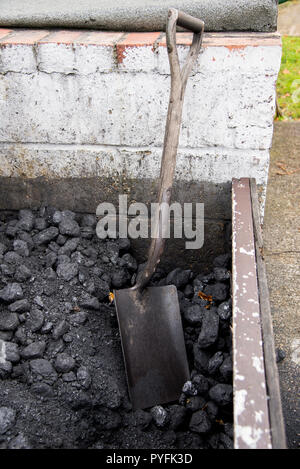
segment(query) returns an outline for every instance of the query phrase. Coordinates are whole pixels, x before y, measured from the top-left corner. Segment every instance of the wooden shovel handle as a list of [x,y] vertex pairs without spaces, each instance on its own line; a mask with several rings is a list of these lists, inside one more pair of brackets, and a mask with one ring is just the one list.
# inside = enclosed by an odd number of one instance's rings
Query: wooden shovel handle
[[[200,51],[204,29],[204,25],[203,21],[192,17],[175,9],[171,8],[168,13],[166,32],[167,46],[171,75],[171,84],[170,97],[165,132],[164,143],[161,166],[158,194],[159,213],[157,215],[153,231],[154,235],[151,242],[148,254],[148,260],[145,269],[138,275],[136,284],[133,288],[141,291],[148,283],[154,273],[164,249],[165,239],[163,234],[169,218],[168,208],[170,204],[171,194],[176,162],[176,157],[178,145],[181,122],[184,94],[188,77],[197,58]],[[177,24],[186,28],[190,28],[194,32],[192,44],[190,48],[188,56],[182,70],[180,67],[176,43],[176,28]]]
[[204,29],[204,22],[201,20],[185,13],[181,11],[178,11],[177,24],[179,26],[191,31],[195,33],[202,33]]

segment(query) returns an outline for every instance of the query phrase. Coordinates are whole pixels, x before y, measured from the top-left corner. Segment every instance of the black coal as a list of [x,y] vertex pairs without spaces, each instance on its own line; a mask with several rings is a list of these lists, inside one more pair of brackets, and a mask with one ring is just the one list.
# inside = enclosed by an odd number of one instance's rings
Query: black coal
[[151,283],[158,285],[173,284],[177,286],[192,380],[185,383],[179,401],[145,410],[132,411],[128,397],[118,327],[114,305],[108,298],[112,288],[122,288],[134,284],[137,271],[143,268],[130,253],[130,240],[99,240],[95,234],[96,218],[92,215],[81,215],[68,211],[60,211],[47,207],[35,212],[28,210],[0,213],[0,448],[131,448],[171,449],[232,448],[233,429],[232,420],[232,368],[230,276],[230,254],[216,257],[212,273],[195,274],[189,269],[175,269],[171,273],[158,268]]

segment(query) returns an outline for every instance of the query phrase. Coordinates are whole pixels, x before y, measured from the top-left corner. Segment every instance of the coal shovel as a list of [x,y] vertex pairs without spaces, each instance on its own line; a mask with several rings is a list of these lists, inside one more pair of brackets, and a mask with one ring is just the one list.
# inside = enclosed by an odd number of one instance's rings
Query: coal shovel
[[[145,268],[137,277],[136,284],[132,288],[114,291],[114,296],[120,332],[130,398],[134,409],[145,408],[177,400],[181,392],[184,382],[190,378],[178,300],[177,290],[174,285],[151,287],[147,286],[163,253],[165,241],[164,230],[168,222],[170,201],[180,129],[184,94],[188,77],[197,58],[201,47],[204,25],[202,21],[175,9],[169,9],[166,28],[167,47],[171,73],[171,87],[158,192],[158,211],[148,255],[148,260]],[[184,67],[180,68],[176,43],[176,29],[177,25],[193,32],[193,40]]]

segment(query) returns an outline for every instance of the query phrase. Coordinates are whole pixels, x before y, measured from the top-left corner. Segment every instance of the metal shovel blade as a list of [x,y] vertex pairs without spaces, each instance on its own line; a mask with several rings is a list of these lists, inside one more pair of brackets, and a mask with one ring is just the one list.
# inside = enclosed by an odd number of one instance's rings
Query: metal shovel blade
[[145,288],[141,294],[139,290],[127,289],[114,291],[116,308],[120,331],[130,397],[134,409],[142,409],[177,400],[180,396],[183,384],[189,379],[189,372],[176,286],[169,286],[151,287]]

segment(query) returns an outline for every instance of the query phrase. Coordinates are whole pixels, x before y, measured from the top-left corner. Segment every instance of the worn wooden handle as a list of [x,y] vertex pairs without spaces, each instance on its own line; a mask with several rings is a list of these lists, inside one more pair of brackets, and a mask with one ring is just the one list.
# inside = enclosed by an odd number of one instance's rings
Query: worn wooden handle
[[[188,77],[197,58],[201,47],[204,25],[202,21],[171,8],[168,13],[166,32],[168,55],[170,65],[171,77],[171,87],[162,158],[159,184],[158,195],[159,212],[156,217],[154,229],[153,231],[154,235],[151,242],[148,254],[148,260],[145,269],[138,275],[136,284],[133,288],[141,291],[147,284],[155,271],[157,265],[163,252],[165,243],[164,230],[169,219],[169,213],[168,208],[170,204],[172,187],[176,163],[176,157],[181,123],[184,94]],[[191,45],[187,59],[181,70],[180,66],[176,44],[176,27],[178,23],[179,14],[184,19],[183,23],[191,29],[198,27],[197,32],[194,32],[192,45]],[[199,24],[201,27],[199,32]]]
[[191,31],[195,33],[199,33],[203,32],[204,28],[204,22],[201,20],[185,13],[181,11],[178,11],[177,25]]

